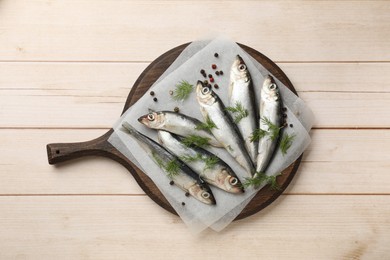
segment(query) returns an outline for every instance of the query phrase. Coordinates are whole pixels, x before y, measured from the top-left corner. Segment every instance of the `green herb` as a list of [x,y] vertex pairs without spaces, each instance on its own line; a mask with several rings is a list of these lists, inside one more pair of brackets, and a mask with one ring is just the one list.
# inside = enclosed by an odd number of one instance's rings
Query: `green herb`
[[160,156],[154,152],[152,152],[152,156],[155,161],[160,168],[164,169],[165,167],[164,163]]
[[167,171],[167,175],[170,179],[171,178],[179,173],[180,165],[178,161],[176,160],[172,160],[168,162],[165,168],[166,173]]
[[205,161],[205,166],[203,170],[205,171],[205,170],[214,168],[215,165],[219,162],[219,158],[217,156],[213,155],[209,157],[204,158],[206,159],[203,158],[204,163]]
[[264,137],[268,134],[268,132],[264,130],[259,128],[260,129],[255,129],[255,130],[250,137],[250,142],[253,142],[258,141]]
[[234,114],[235,116],[234,121],[236,124],[241,120],[249,115],[248,110],[244,108],[242,104],[240,102],[236,102],[234,107],[226,107],[225,109],[230,112]]
[[271,122],[269,118],[265,117],[264,116],[261,120],[266,126],[267,124],[268,130],[268,135],[270,136],[271,140],[276,140],[278,138],[280,130],[283,127],[279,127]]
[[245,180],[242,184],[243,187],[246,188],[250,187],[251,186],[257,187],[268,180],[268,176],[264,173],[258,172],[256,172],[254,176],[255,177],[249,178],[245,178]]
[[196,135],[190,135],[182,139],[183,144],[189,147],[194,145],[200,147],[208,146],[210,138],[198,136]]
[[277,177],[282,174],[279,174],[281,173],[275,175],[269,176],[268,177],[265,173],[257,172],[256,172],[253,178],[245,178],[245,182],[243,182],[242,186],[245,188],[247,188],[251,186],[258,187],[262,184],[265,183],[269,184],[273,190],[280,190],[280,188],[277,182]]
[[289,135],[287,133],[285,134],[284,134],[280,143],[279,146],[283,155],[284,155],[288,152],[287,151],[291,146],[294,139],[296,135],[295,134]]
[[269,184],[271,188],[271,189],[275,190],[279,190],[281,189],[278,183],[277,182],[277,177],[281,175],[281,173],[274,175],[268,177],[267,184]]
[[175,100],[179,101],[187,99],[193,90],[193,85],[191,85],[188,81],[182,80],[182,81],[177,84],[176,84],[174,92],[172,98]]
[[201,160],[203,159],[201,154],[199,153],[197,153],[196,156],[190,156],[186,155],[179,157],[182,161],[187,162],[192,162],[196,161]]
[[209,132],[211,131],[211,129],[215,128],[219,129],[218,128],[215,124],[210,118],[207,114],[206,121],[207,122],[203,122],[195,127],[196,130],[205,130]]

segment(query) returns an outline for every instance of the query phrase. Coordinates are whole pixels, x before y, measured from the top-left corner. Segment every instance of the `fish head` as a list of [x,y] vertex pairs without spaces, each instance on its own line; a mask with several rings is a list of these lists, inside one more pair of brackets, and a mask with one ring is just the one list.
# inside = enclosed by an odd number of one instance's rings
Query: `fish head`
[[267,75],[264,81],[261,94],[264,95],[265,99],[276,102],[280,100],[279,88],[275,82],[272,76],[268,75]]
[[241,56],[237,55],[232,65],[230,74],[231,82],[235,82],[239,81],[248,82],[251,80],[250,74],[248,70],[247,66]]
[[217,178],[217,185],[224,190],[225,190],[231,193],[241,193],[245,192],[240,181],[233,171],[230,169],[224,167],[219,170],[219,172]]
[[152,111],[154,112],[149,112],[149,113],[138,118],[138,121],[146,126],[150,128],[156,129],[160,129],[164,126],[165,122],[165,117],[164,113],[160,112],[156,112]]
[[215,205],[216,203],[216,201],[210,188],[204,183],[197,183],[189,188],[189,193],[198,200],[206,204],[211,205]]
[[203,84],[203,82],[199,81],[198,82],[196,87],[197,99],[200,104],[207,105],[211,105],[215,103],[216,99],[214,93],[211,88],[208,87]]

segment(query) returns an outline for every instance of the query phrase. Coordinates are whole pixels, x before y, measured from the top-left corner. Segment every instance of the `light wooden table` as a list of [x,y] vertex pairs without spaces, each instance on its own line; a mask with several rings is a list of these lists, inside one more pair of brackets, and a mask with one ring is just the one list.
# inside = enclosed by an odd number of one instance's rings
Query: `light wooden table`
[[[362,259],[390,259],[390,1],[118,1],[96,0],[61,1],[57,0],[0,0],[0,259]],[[107,159],[89,158],[56,167],[48,165],[45,147],[46,143],[84,141],[99,136],[112,126],[119,116],[130,88],[144,68],[159,55],[182,43],[217,34],[226,35],[267,55],[283,69],[316,116],[315,126],[311,133],[313,141],[305,155],[297,176],[285,194],[265,210],[249,218],[234,223],[221,233],[208,231],[199,236],[192,236],[179,218],[163,210],[147,197],[123,167]]]

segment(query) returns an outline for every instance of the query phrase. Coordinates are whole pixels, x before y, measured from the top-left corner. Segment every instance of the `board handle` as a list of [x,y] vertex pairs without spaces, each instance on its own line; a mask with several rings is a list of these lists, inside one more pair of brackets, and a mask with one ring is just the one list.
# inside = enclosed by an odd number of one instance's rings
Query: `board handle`
[[46,149],[47,147],[48,162],[52,165],[64,162],[70,160],[86,156],[101,155],[106,154],[107,149],[110,149],[111,147],[107,140],[111,133],[110,131],[102,136],[93,140],[88,141],[84,142],[70,143],[57,143],[47,144]]

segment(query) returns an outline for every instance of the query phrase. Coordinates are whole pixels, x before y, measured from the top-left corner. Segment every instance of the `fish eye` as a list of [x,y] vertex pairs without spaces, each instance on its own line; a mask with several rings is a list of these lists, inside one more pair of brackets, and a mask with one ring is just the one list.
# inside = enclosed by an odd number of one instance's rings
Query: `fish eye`
[[231,179],[230,177],[229,183],[232,185],[237,185],[238,183],[238,179],[236,177],[232,177]]
[[206,192],[202,192],[201,196],[205,199],[211,198],[210,197],[210,193]]
[[245,64],[241,64],[238,68],[240,71],[244,71],[246,69],[246,65]]
[[277,88],[276,84],[272,83],[269,87],[270,90],[275,90]]
[[202,91],[202,94],[206,95],[207,94],[211,91],[210,90],[208,87],[203,87],[201,93]]
[[155,119],[155,117],[153,113],[150,113],[147,115],[147,119],[150,121],[154,121]]

